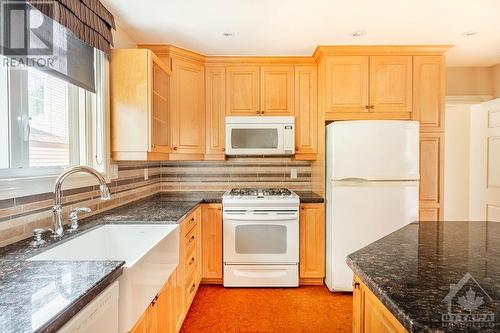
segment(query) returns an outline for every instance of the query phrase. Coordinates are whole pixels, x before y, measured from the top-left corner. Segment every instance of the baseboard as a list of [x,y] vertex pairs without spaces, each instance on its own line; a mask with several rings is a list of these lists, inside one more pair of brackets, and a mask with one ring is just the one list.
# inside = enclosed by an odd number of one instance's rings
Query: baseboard
[[223,279],[221,278],[202,278],[201,280],[201,284],[209,284],[214,285],[221,284],[219,285],[223,284]]
[[324,278],[300,278],[299,280],[299,284],[302,285],[324,285]]

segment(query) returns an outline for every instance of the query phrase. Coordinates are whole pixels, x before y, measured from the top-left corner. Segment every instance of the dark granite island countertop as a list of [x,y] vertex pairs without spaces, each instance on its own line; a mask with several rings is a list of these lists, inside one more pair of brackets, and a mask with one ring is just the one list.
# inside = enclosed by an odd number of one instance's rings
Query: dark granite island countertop
[[490,222],[423,222],[411,224],[379,240],[348,256],[347,263],[361,280],[380,300],[409,332],[500,332],[500,223]]

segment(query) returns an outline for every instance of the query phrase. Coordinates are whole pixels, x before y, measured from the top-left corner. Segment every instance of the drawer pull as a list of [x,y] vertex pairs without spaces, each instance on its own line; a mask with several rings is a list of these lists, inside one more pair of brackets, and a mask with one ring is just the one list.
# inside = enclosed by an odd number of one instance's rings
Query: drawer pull
[[189,240],[188,243],[190,243],[195,240],[195,235],[192,235]]
[[191,265],[195,262],[195,258],[193,256],[189,262],[189,265]]
[[151,306],[155,306],[156,303],[158,299],[158,295],[157,294],[153,300],[152,299]]
[[190,221],[193,222],[195,221],[195,218],[193,216]]
[[196,287],[194,282],[191,287],[189,292],[192,293],[195,289]]

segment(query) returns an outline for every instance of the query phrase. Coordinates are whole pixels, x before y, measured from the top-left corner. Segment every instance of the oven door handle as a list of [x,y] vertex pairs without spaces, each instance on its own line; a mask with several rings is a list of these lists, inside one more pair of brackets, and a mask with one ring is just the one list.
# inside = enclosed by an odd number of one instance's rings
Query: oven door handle
[[245,213],[237,212],[224,212],[224,219],[238,221],[282,221],[287,220],[294,221],[298,219],[298,212],[249,212]]

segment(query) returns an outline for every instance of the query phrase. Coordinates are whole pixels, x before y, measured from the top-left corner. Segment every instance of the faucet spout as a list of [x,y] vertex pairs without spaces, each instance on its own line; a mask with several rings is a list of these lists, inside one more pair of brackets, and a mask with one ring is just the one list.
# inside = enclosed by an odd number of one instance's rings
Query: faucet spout
[[54,237],[61,237],[64,233],[63,229],[62,216],[62,186],[66,178],[75,173],[83,172],[94,176],[99,182],[99,187],[101,195],[101,200],[109,200],[111,196],[110,192],[105,180],[101,174],[96,170],[90,167],[84,166],[74,166],[66,170],[56,179],[54,193],[55,198],[55,203],[52,209],[54,216]]

